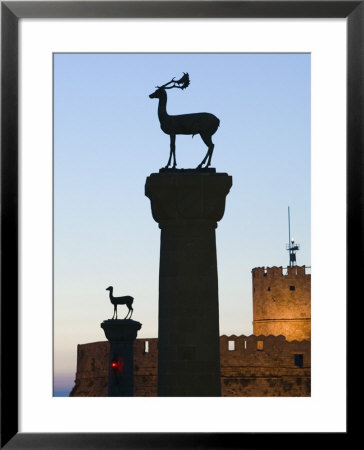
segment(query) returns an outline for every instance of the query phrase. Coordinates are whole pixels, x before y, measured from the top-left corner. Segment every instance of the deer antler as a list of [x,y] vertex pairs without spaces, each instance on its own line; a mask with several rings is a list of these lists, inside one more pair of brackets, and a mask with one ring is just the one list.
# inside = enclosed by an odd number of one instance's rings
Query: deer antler
[[[157,88],[169,89],[173,88],[177,88],[184,89],[188,87],[190,83],[189,74],[185,72],[181,79],[177,80],[177,81],[173,78],[172,80],[165,84],[161,86],[157,86]],[[175,83],[171,86],[167,86],[172,83]]]
[[183,85],[181,86],[175,86],[182,89],[188,88],[187,87],[189,86],[190,82],[189,74],[188,73],[184,73],[180,80],[174,82],[180,85],[181,84]]

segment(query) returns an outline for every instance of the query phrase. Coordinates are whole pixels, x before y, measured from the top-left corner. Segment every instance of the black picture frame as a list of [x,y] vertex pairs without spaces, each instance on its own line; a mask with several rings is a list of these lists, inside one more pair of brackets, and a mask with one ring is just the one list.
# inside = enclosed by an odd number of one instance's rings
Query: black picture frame
[[[298,444],[295,433],[282,436],[278,433],[136,433],[18,433],[18,423],[18,269],[18,153],[18,21],[22,18],[255,18],[347,18],[347,28],[347,206],[347,304],[360,290],[359,284],[363,270],[362,248],[364,191],[363,186],[364,102],[364,1],[253,1],[235,1],[37,1],[1,1],[1,263],[1,448],[18,449],[69,449],[190,448],[245,448],[286,447]],[[339,444],[350,435],[346,433],[335,433],[335,443]],[[305,445],[312,436],[308,432],[299,437],[299,443]],[[316,432],[314,439],[317,445],[321,434]],[[242,418],[250,412],[242,410]],[[326,445],[328,435],[322,435]]]

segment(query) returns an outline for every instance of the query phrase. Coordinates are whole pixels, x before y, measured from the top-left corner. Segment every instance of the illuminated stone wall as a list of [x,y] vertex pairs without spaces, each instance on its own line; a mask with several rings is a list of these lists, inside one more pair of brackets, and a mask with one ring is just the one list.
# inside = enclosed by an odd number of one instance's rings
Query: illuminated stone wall
[[295,266],[289,267],[284,272],[282,267],[275,267],[267,268],[261,267],[252,269],[253,295],[253,333],[256,335],[273,335],[277,336],[281,334],[285,336],[287,340],[311,340],[311,275],[307,273],[305,266]]
[[311,388],[311,341],[287,341],[284,336],[254,336],[233,336],[220,336],[221,382],[223,396],[310,396]]
[[[287,341],[284,336],[233,336],[220,336],[221,386],[222,396],[310,396],[310,341]],[[108,342],[96,342],[88,344],[78,345],[77,369],[75,386],[70,396],[107,396]],[[157,396],[157,339],[136,339],[134,349],[134,396]]]

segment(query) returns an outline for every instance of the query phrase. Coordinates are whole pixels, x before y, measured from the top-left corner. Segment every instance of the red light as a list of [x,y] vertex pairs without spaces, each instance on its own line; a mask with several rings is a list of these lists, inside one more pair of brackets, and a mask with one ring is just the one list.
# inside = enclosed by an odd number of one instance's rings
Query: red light
[[121,372],[123,368],[123,364],[121,359],[119,358],[120,359],[111,361],[111,368],[113,371],[117,371]]

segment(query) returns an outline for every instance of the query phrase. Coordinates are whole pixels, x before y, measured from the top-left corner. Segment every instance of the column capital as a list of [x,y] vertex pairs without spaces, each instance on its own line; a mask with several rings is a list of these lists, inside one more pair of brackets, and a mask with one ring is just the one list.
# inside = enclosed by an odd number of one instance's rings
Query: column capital
[[216,222],[222,219],[225,209],[225,199],[232,185],[232,177],[225,173],[174,170],[169,172],[153,173],[147,178],[145,186],[145,195],[150,199],[151,203],[152,214],[155,221],[159,223],[161,228],[170,225],[170,226],[203,225],[216,227]]
[[141,329],[142,325],[141,323],[130,319],[122,319],[124,320],[116,319],[110,319],[102,322],[100,326],[104,330],[106,338],[111,342],[127,342],[134,341],[137,336],[137,331]]

